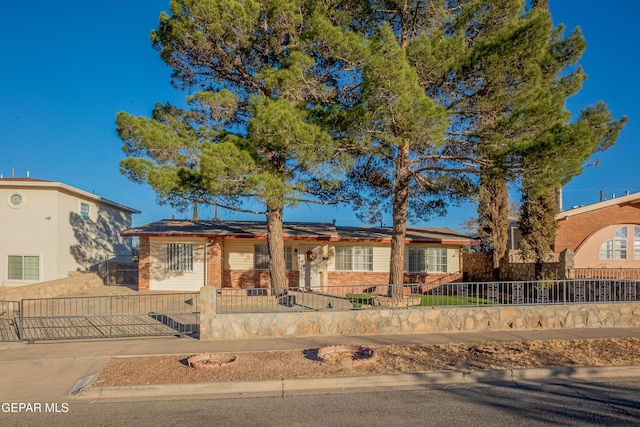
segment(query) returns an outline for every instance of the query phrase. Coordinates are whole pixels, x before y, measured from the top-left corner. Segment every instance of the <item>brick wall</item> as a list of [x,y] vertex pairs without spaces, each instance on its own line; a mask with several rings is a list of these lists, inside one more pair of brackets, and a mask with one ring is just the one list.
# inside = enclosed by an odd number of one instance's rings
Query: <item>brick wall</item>
[[150,286],[150,242],[148,237],[141,236],[139,240],[139,259],[138,266],[139,270],[138,273],[138,291],[148,291]]
[[216,288],[221,288],[223,285],[223,237],[216,237],[208,239],[207,252],[207,269],[208,277],[207,284]]
[[[230,270],[224,269],[222,275],[222,288],[240,288],[244,289],[249,288],[269,288],[270,279],[269,278],[269,272],[266,270]],[[287,271],[287,287],[294,287],[299,285],[299,275],[298,271]]]
[[640,210],[637,205],[616,205],[600,209],[570,216],[559,220],[554,248],[556,252],[560,252],[565,249],[569,249],[575,252],[580,245],[594,232],[609,225],[621,224],[640,224]]
[[[364,289],[373,285],[383,286],[388,284],[389,274],[382,272],[344,272],[328,271],[328,286],[358,286]],[[222,287],[227,288],[269,288],[269,274],[267,270],[223,270],[222,277]],[[438,282],[442,279],[451,276],[446,274],[405,274],[404,283],[411,284],[427,284],[433,282]],[[299,286],[299,271],[287,271],[287,287],[295,287]]]

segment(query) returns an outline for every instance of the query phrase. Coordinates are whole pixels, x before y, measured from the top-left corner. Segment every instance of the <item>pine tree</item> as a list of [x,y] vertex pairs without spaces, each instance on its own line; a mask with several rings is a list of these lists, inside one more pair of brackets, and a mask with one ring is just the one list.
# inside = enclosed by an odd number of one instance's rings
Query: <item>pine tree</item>
[[[626,121],[626,116],[618,120],[613,119],[605,104],[601,102],[582,110],[578,119],[574,123],[569,123],[570,115],[565,109],[565,100],[579,90],[585,77],[580,68],[571,74],[566,72],[567,67],[578,61],[586,45],[579,31],[574,31],[567,39],[562,39],[563,26],[553,29],[545,57],[541,63],[542,75],[538,100],[527,113],[536,122],[524,121],[525,125],[532,129],[531,136],[523,141],[513,154],[520,164],[519,172],[522,188],[522,201],[519,224],[523,240],[520,248],[524,257],[534,261],[537,280],[542,278],[544,261],[555,240],[556,218],[558,211],[558,190],[581,172],[587,161],[596,153],[610,148],[615,142]],[[533,4],[532,11],[548,17],[548,2],[538,1]]]
[[332,172],[324,169],[335,153],[337,147],[331,136],[315,123],[318,112],[330,104],[336,93],[329,85],[314,57],[313,27],[315,10],[313,2],[294,0],[265,1],[201,0],[173,0],[170,13],[161,14],[158,29],[152,32],[151,40],[161,57],[172,69],[172,84],[179,89],[201,90],[189,98],[190,110],[167,107],[166,117],[138,118],[122,113],[118,114],[117,125],[128,156],[121,164],[123,172],[136,182],[148,182],[162,198],[178,204],[184,199],[242,209],[241,201],[251,198],[263,204],[267,222],[270,283],[274,288],[284,288],[286,284],[283,231],[283,211],[286,206],[294,206],[302,201],[320,201],[307,196],[307,182],[315,175],[324,176],[323,183],[330,183]]

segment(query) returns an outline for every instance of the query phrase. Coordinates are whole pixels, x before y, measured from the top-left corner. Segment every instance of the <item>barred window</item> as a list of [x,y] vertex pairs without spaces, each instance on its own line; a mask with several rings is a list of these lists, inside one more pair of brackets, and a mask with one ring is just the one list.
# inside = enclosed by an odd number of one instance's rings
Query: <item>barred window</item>
[[[268,269],[269,256],[268,247],[267,245],[254,245],[254,269],[259,270],[264,270]],[[293,270],[293,251],[291,246],[285,246],[284,250],[285,260],[285,266],[286,270]]]
[[39,256],[30,256],[8,255],[8,280],[39,280]]
[[372,247],[364,246],[335,246],[335,270],[340,271],[373,271],[373,254]]
[[165,269],[166,271],[185,272],[193,272],[193,244],[189,243],[170,243],[166,245],[166,264]]

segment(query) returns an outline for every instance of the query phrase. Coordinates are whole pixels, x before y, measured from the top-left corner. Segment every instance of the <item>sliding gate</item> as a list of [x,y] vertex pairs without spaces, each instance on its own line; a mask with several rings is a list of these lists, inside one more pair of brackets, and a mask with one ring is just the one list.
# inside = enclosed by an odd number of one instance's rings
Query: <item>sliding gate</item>
[[20,340],[50,340],[152,336],[177,336],[194,335],[199,333],[198,293],[156,294],[103,296],[93,297],[69,297],[38,299],[25,299],[21,301],[21,309],[18,321]]
[[0,300],[0,342],[5,342],[20,341],[19,327],[20,301],[12,301]]

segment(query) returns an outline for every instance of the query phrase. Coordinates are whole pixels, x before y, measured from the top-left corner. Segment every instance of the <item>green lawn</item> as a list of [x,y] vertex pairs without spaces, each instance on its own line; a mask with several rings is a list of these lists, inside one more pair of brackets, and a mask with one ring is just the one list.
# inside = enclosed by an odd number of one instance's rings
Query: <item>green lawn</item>
[[487,299],[472,297],[462,298],[453,296],[431,295],[423,295],[420,302],[419,306],[465,306],[474,305],[491,304],[492,302],[491,300]]

